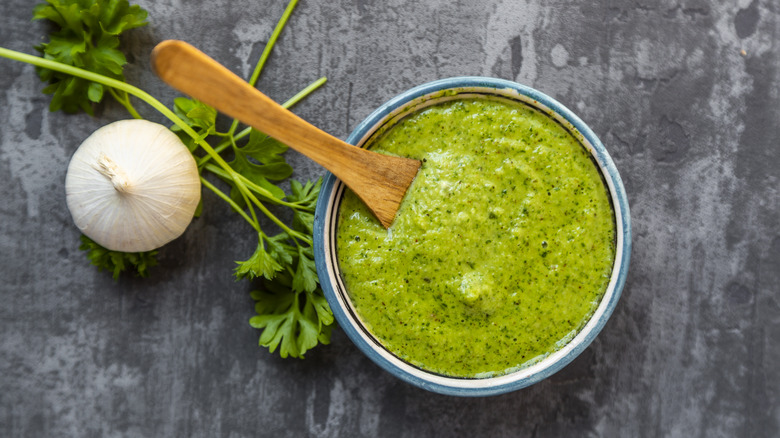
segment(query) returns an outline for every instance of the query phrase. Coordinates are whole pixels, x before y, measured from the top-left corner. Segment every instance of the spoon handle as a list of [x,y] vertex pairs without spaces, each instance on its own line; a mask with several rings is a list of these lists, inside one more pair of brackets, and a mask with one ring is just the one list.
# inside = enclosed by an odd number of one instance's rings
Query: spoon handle
[[[152,66],[159,77],[174,88],[199,100],[234,118],[239,120],[286,144],[324,167],[341,180],[360,197],[387,228],[392,222],[399,205],[385,206],[389,194],[399,204],[419,167],[419,161],[404,158],[387,156],[353,146],[315,127],[275,102],[226,68],[194,47],[182,41],[168,40],[157,45],[152,54]],[[411,172],[411,178],[403,176]]]

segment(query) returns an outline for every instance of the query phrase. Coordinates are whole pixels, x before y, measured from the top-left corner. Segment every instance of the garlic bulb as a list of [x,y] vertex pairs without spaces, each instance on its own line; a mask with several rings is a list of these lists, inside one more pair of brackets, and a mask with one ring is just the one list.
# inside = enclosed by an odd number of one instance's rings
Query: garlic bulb
[[107,249],[125,252],[137,252],[153,250],[180,236],[191,221],[200,199],[200,178],[194,158],[179,138],[165,126],[144,120],[121,120],[98,129],[83,142],[74,154],[68,167],[65,184],[67,205],[78,228],[87,236]]

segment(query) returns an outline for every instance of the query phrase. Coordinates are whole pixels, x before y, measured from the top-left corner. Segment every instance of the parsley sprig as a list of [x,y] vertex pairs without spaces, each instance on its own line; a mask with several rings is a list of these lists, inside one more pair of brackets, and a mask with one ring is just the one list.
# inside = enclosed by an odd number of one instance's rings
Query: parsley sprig
[[82,234],[79,249],[87,252],[89,261],[100,270],[105,269],[112,273],[114,280],[118,280],[120,274],[131,266],[138,277],[149,277],[148,268],[156,266],[157,262],[156,256],[158,252],[157,250],[131,253],[109,250],[103,247],[85,235]]
[[[48,43],[39,44],[36,48],[44,58],[83,68],[110,78],[124,81],[123,69],[128,60],[118,48],[120,44],[119,36],[122,32],[148,24],[147,20],[148,12],[136,5],[130,6],[126,0],[113,1],[108,0],[82,1],[76,0],[49,0],[33,8],[33,20],[48,20],[59,26],[60,30],[50,34]],[[62,110],[67,113],[86,112],[93,116],[92,104],[101,102],[106,91],[127,108],[135,118],[141,118],[130,105],[127,93],[106,86],[98,82],[90,81],[50,69],[37,69],[41,80],[50,84],[42,91],[47,94],[53,94],[50,104],[50,111]]]
[[[92,116],[93,104],[101,102],[106,93],[126,108],[133,118],[142,118],[131,103],[131,96],[145,102],[173,123],[171,129],[179,135],[196,158],[201,174],[201,184],[230,205],[253,229],[257,237],[257,244],[253,254],[246,260],[237,262],[234,274],[237,279],[258,280],[263,288],[251,292],[257,315],[250,319],[251,326],[263,330],[258,343],[273,352],[278,348],[282,357],[301,357],[319,343],[329,343],[333,316],[322,293],[314,264],[312,241],[312,227],[315,205],[322,181],[302,183],[290,178],[294,171],[283,155],[288,147],[250,127],[242,128],[239,120],[233,120],[228,130],[221,133],[217,128],[217,111],[203,103],[183,97],[175,98],[172,110],[146,92],[125,82],[123,68],[127,60],[118,48],[120,33],[147,24],[147,12],[122,0],[48,0],[34,8],[34,18],[53,21],[60,29],[50,35],[49,42],[36,47],[44,56],[36,57],[0,47],[0,56],[35,65],[43,81],[49,84],[43,91],[53,95],[49,110],[71,112],[85,111]],[[116,279],[122,271],[131,267],[141,276],[147,275],[147,268],[156,265],[156,251],[130,254],[107,250],[83,236],[81,249],[88,251],[88,259],[100,269],[108,269]],[[291,0],[272,34],[249,80],[250,84],[255,85],[277,39],[298,1]],[[322,85],[326,78],[319,78],[282,105],[289,108]],[[292,219],[287,223],[271,211],[270,204],[291,211]],[[289,179],[290,194],[277,184]],[[222,153],[233,156],[228,162]],[[230,189],[227,193],[220,186]]]

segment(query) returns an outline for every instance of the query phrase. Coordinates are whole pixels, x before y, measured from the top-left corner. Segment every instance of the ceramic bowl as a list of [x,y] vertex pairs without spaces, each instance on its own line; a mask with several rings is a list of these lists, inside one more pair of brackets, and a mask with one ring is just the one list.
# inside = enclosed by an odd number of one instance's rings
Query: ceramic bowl
[[593,340],[605,325],[616,306],[626,279],[631,249],[631,234],[629,210],[626,193],[615,165],[603,145],[589,127],[573,113],[555,100],[536,90],[510,81],[483,77],[456,77],[436,81],[413,88],[388,101],[360,123],[347,139],[348,143],[361,147],[379,129],[389,123],[393,123],[409,113],[435,103],[469,94],[500,96],[515,100],[536,108],[549,115],[575,135],[592,155],[603,176],[611,196],[616,227],[616,256],[609,285],[597,309],[582,329],[568,344],[539,362],[511,373],[491,378],[459,378],[440,375],[416,367],[400,359],[383,347],[364,327],[356,313],[341,277],[336,254],[336,230],[339,205],[346,187],[331,174],[325,176],[316,210],[314,224],[314,249],[317,269],[324,293],[339,325],[360,350],[382,368],[408,383],[438,393],[460,396],[485,396],[510,392],[536,383],[552,375],[576,358]]

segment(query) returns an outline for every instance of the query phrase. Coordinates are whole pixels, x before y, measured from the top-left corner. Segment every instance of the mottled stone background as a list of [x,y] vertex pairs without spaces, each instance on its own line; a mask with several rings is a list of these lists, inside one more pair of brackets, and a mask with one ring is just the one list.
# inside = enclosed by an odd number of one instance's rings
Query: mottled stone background
[[[462,399],[432,394],[400,382],[367,360],[338,329],[330,345],[310,352],[305,360],[284,360],[256,346],[258,332],[246,323],[253,314],[249,283],[232,280],[233,261],[249,257],[255,244],[252,231],[215,196],[205,193],[205,211],[182,238],[165,247],[151,279],[123,278],[117,283],[87,264],[66,206],[63,185],[67,162],[79,143],[97,127],[127,115],[112,103],[98,110],[96,118],[47,112],[48,99],[32,67],[0,58],[0,437],[325,436],[454,436],[777,437],[780,433],[780,226],[778,199],[780,156],[780,3],[775,0],[552,0],[415,1],[301,0],[260,81],[260,89],[281,101],[320,76],[328,76],[328,84],[294,109],[298,114],[342,139],[382,101],[425,81],[456,75],[485,75],[514,80],[540,89],[576,111],[602,139],[622,174],[630,199],[634,230],[632,265],[621,303],[598,339],[575,361],[548,380],[514,393],[490,398]],[[128,79],[168,103],[177,95],[150,73],[148,55],[155,43],[169,37],[190,41],[239,73],[247,76],[286,4],[277,0],[139,0],[150,12],[151,26],[131,31],[123,41],[129,53]],[[0,45],[30,53],[49,31],[45,23],[30,23],[31,0],[0,1]],[[321,168],[291,151],[298,178],[322,176]],[[144,116],[162,121],[154,111],[139,104]]]

